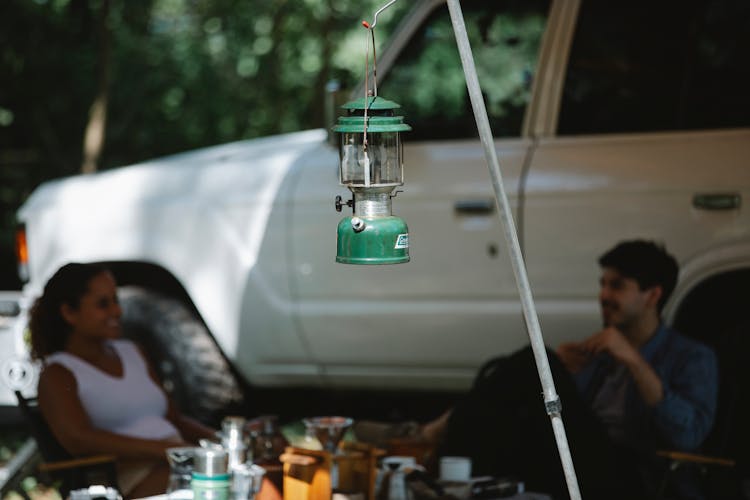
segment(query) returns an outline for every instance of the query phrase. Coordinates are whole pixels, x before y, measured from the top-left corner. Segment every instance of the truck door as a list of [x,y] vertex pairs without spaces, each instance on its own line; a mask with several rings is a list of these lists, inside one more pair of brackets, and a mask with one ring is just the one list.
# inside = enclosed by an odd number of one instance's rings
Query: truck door
[[[350,195],[336,183],[335,164],[301,169],[294,204],[294,268],[301,328],[313,357],[322,367],[329,382],[336,385],[429,388],[465,387],[473,376],[477,365],[491,356],[523,345],[526,339],[516,287],[495,208],[495,199],[472,113],[447,7],[443,5],[430,12],[424,12],[391,67],[378,67],[378,94],[401,104],[405,120],[414,130],[405,134],[405,185],[393,202],[393,211],[409,224],[411,262],[402,265],[367,267],[334,263],[336,223],[343,215],[333,213],[334,194]],[[486,100],[508,195],[515,207],[518,178],[532,143],[521,134],[548,8],[548,1],[472,2],[461,2]],[[321,228],[318,237],[303,228]]]
[[542,130],[525,185],[524,233],[527,264],[546,340],[553,345],[564,339],[587,336],[600,326],[597,301],[598,257],[621,239],[644,238],[664,243],[683,265],[690,258],[750,237],[748,214],[738,205],[750,186],[750,99],[746,96],[750,78],[745,59],[750,47],[746,26],[750,9],[744,0],[652,3],[646,0],[599,2],[581,1],[566,71],[554,75],[562,89],[558,116],[556,107],[548,116],[549,130]]

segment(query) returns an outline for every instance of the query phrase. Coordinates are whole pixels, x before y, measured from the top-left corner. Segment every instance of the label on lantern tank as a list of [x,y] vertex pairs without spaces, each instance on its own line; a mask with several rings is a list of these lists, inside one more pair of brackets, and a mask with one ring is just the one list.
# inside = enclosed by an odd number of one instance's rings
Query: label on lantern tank
[[404,233],[406,234],[399,234],[397,238],[396,243],[394,247],[396,249],[404,249],[409,247],[409,242],[408,233]]

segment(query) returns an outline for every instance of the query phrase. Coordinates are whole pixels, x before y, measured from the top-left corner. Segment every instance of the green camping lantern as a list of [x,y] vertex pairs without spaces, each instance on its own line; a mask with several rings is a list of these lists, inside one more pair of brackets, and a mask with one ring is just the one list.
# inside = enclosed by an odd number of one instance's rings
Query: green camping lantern
[[344,204],[353,208],[353,216],[343,218],[338,225],[337,252],[336,261],[340,263],[357,264],[393,264],[409,262],[409,237],[406,222],[399,217],[392,215],[392,201],[394,188],[403,185],[403,164],[400,132],[411,130],[401,116],[395,116],[394,112],[400,105],[377,96],[368,96],[341,106],[349,112],[339,119],[333,130],[341,133],[340,152],[340,183],[348,188],[354,198],[343,204],[340,195],[336,199],[336,209],[340,212]]

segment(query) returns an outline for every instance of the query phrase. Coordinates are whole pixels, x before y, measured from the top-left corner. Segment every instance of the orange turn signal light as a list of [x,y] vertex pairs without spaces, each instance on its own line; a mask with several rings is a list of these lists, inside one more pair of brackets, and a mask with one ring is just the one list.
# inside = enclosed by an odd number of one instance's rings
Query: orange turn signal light
[[28,249],[26,235],[26,230],[24,225],[20,225],[16,228],[15,239],[15,248],[18,267],[18,275],[22,282],[27,282],[29,278],[28,261]]

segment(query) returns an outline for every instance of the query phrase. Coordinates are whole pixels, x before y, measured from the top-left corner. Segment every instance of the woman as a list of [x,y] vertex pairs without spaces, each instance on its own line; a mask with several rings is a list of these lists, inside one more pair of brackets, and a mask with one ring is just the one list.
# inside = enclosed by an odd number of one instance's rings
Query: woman
[[35,303],[30,312],[32,356],[43,361],[38,387],[39,406],[53,433],[65,449],[73,455],[112,454],[117,457],[118,485],[123,496],[134,498],[164,493],[170,471],[164,454],[167,448],[215,436],[214,430],[180,414],[160,386],[154,371],[136,345],[129,340],[121,339],[120,308],[117,297],[115,281],[111,273],[99,265],[70,263],[58,270],[46,285],[43,294]]

